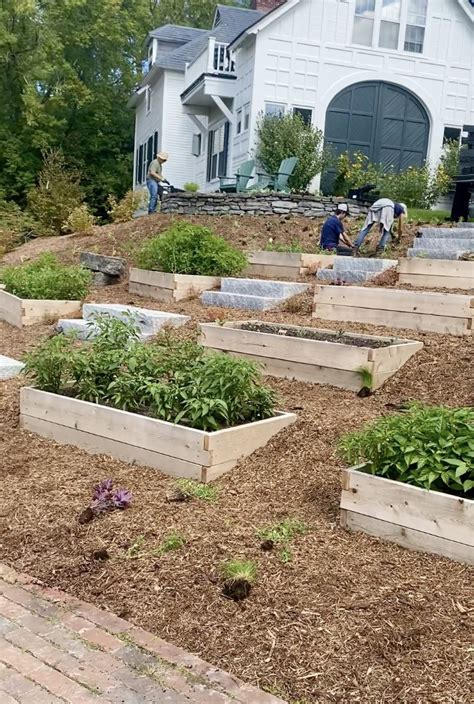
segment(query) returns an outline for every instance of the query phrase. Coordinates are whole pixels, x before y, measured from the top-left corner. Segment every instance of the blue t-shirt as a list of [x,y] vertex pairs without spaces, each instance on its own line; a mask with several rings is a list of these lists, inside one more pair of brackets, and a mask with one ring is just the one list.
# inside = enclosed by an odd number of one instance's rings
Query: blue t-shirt
[[326,249],[335,249],[338,245],[340,236],[344,231],[343,224],[336,215],[332,215],[327,219],[322,228],[321,235],[321,248]]

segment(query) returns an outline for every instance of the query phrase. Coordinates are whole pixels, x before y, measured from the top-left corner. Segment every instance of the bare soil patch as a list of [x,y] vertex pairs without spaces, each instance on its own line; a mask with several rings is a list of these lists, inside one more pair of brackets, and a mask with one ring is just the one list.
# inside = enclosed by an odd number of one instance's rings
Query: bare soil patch
[[323,332],[319,330],[311,330],[301,327],[296,328],[291,326],[268,324],[250,323],[246,323],[241,326],[242,330],[271,334],[275,334],[290,337],[320,341],[330,342],[360,347],[381,348],[389,346],[392,344],[391,340],[375,340],[371,338],[366,338],[362,336],[353,337],[337,332]]

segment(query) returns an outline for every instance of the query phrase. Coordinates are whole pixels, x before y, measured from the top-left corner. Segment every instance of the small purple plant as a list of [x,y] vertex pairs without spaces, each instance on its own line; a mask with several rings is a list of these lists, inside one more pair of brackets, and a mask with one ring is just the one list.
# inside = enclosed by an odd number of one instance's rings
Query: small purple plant
[[123,510],[127,508],[131,505],[133,498],[131,492],[125,489],[120,488],[114,489],[112,479],[106,479],[96,486],[94,490],[91,508],[97,513],[112,511],[116,509]]

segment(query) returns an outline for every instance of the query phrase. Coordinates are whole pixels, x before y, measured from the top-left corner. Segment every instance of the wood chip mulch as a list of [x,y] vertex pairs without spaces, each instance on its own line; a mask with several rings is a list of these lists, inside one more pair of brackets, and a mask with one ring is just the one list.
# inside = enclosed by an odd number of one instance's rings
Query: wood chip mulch
[[[177,503],[166,500],[174,481],[156,471],[58,445],[18,429],[20,379],[0,383],[0,534],[1,560],[54,586],[111,611],[179,645],[294,704],[469,704],[473,695],[469,666],[472,655],[474,571],[465,565],[418,552],[412,552],[362,534],[351,534],[340,528],[338,520],[341,463],[334,449],[339,437],[412,399],[455,406],[473,404],[472,339],[348,324],[344,330],[422,340],[425,346],[383,388],[365,400],[346,390],[286,380],[268,380],[281,393],[283,409],[296,411],[299,420],[217,482],[219,496],[215,504],[198,500]],[[144,307],[188,313],[196,321],[256,319],[340,330],[342,324],[310,320],[311,292],[283,310],[260,314],[203,308],[198,300],[167,305],[130,296],[125,285],[93,291],[90,300],[133,303]],[[108,514],[82,525],[77,518],[89,502],[94,485],[108,477],[134,494],[133,508]],[[228,558],[252,559],[257,563],[258,578],[249,598],[238,604],[223,597],[219,566]],[[305,522],[310,530],[291,542],[292,559],[284,563],[278,548],[263,552],[256,530],[292,516]],[[50,326],[34,326],[20,331],[0,322],[0,353],[19,358],[53,330]],[[157,556],[152,552],[174,530],[186,539],[185,547]],[[138,558],[130,558],[130,547],[141,542]],[[93,559],[107,553],[108,559]]]

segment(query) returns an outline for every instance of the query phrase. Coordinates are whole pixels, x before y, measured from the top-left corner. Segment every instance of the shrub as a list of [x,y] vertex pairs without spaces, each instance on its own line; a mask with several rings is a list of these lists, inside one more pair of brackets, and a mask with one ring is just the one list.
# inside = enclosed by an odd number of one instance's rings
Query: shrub
[[175,333],[161,333],[154,344],[145,344],[137,340],[134,323],[99,315],[95,320],[99,333],[88,344],[80,346],[70,336],[49,338],[27,357],[26,371],[40,389],[69,395],[80,399],[151,416],[163,420],[203,430],[216,430],[266,418],[273,417],[277,398],[273,390],[263,384],[258,365],[249,361],[231,358],[221,354],[207,355],[203,347],[192,341],[179,339]]
[[267,174],[277,173],[282,160],[293,156],[298,158],[298,162],[294,172],[289,181],[290,188],[297,191],[305,191],[313,178],[327,166],[329,161],[329,153],[323,146],[323,132],[311,125],[307,125],[299,114],[288,113],[280,116],[268,115],[260,115],[257,126],[257,135],[258,141],[256,153],[257,161]]
[[184,184],[184,190],[188,192],[198,192],[199,190],[199,184],[198,184],[194,182],[189,182]]
[[78,172],[67,167],[65,159],[62,153],[58,151],[50,151],[43,154],[43,167],[40,173],[38,184],[29,190],[27,197],[29,211],[38,224],[37,234],[44,235],[54,235],[61,234],[62,227],[72,212],[82,204],[83,195],[80,185],[80,177]]
[[457,494],[472,496],[474,487],[474,408],[427,407],[420,404],[411,404],[405,413],[380,418],[366,429],[345,436],[340,443],[339,450],[343,458],[351,464],[362,462],[366,464],[365,471],[370,473],[423,488]]
[[171,273],[210,276],[232,276],[240,273],[247,265],[247,259],[243,253],[229,244],[222,238],[217,236],[209,229],[182,221],[176,223],[169,228],[160,236],[148,240],[139,251],[137,257],[137,263],[140,268],[147,269],[159,269]]
[[397,202],[405,202],[409,207],[430,208],[452,187],[452,181],[458,170],[459,158],[459,145],[455,140],[445,145],[440,161],[436,168],[432,168],[428,162],[418,167],[412,166],[405,170],[398,173],[385,167],[381,164],[374,164],[369,161],[367,156],[361,153],[355,153],[351,158],[346,151],[338,157],[336,164],[336,178],[334,186],[334,193],[346,196],[349,190],[357,188],[369,183],[374,184],[376,188],[384,197],[388,197]]
[[74,209],[65,222],[62,227],[63,231],[73,233],[81,233],[88,234],[92,233],[95,222],[95,218],[90,211],[87,204],[82,204]]
[[92,277],[91,272],[81,266],[60,264],[53,254],[43,254],[34,262],[18,266],[11,266],[3,268],[0,275],[2,281],[5,285],[7,292],[25,299],[70,300],[82,300],[87,294]]
[[14,248],[23,242],[37,232],[37,224],[29,213],[23,210],[14,202],[0,199],[0,256]]
[[137,210],[138,210],[146,204],[147,195],[145,191],[136,191],[130,190],[118,201],[114,196],[110,195],[107,200],[107,213],[111,221],[115,223],[124,223],[130,221]]

